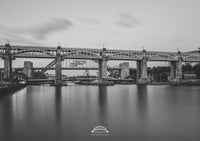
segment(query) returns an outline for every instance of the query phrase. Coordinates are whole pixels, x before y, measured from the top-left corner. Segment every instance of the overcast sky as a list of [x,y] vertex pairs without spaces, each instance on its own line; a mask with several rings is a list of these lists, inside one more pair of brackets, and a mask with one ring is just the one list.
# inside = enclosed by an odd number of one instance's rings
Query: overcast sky
[[143,45],[145,50],[177,51],[177,48],[182,51],[193,50],[200,46],[200,0],[0,0],[0,44],[4,44],[8,38],[11,44],[18,44],[50,46],[56,46],[59,44],[64,47],[76,47],[101,48],[104,42],[105,47],[111,49],[126,49],[141,50]]

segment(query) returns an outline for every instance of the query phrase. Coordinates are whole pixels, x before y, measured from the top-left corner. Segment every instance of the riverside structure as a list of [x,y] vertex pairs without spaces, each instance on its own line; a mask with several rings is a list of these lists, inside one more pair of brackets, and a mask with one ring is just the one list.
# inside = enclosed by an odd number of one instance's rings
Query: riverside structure
[[[55,65],[55,85],[62,85],[62,62],[66,59],[83,59],[92,60],[98,63],[98,68],[99,72],[98,81],[100,83],[107,83],[108,79],[107,73],[108,67],[107,62],[110,60],[116,60],[137,61],[137,84],[145,84],[149,82],[147,74],[147,61],[161,61],[170,62],[170,82],[177,83],[182,82],[182,62],[200,62],[200,55],[198,51],[190,52],[169,52],[151,51],[141,50],[143,51],[125,50],[113,50],[104,48],[102,49],[75,48],[65,48],[60,46],[56,47],[29,46],[19,46],[6,44],[0,46],[0,56],[4,61],[4,73],[3,75],[4,79],[10,79],[12,72],[12,61],[16,58],[34,58],[43,59],[41,58],[50,59],[54,59],[51,63],[47,65],[47,70],[49,66]],[[32,71],[26,70],[30,73]],[[30,66],[26,68],[31,68]]]

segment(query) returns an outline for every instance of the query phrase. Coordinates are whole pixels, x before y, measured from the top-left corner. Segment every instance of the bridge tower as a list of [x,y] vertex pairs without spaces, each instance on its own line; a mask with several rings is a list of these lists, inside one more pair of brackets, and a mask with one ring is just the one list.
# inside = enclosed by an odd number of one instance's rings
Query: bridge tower
[[178,83],[182,82],[182,60],[181,53],[179,50],[178,54],[177,59],[176,61],[171,61],[170,64],[170,77],[169,81],[172,82]]
[[55,72],[55,85],[58,86],[62,85],[62,57],[61,53],[62,49],[60,45],[59,47],[58,45],[56,53],[56,57]]
[[102,53],[101,57],[102,56],[101,60],[100,58],[99,61],[99,82],[106,82],[107,80],[107,65],[108,57],[106,55],[106,48],[103,48]]
[[12,59],[14,59],[14,56],[11,55],[11,50],[10,52],[11,48],[9,43],[8,43],[6,44],[5,45],[5,52],[3,56],[4,62],[4,73],[3,77],[5,80],[9,80],[11,78],[12,68]]
[[121,79],[125,79],[126,78],[130,75],[129,66],[129,62],[122,62],[124,63],[120,63],[119,68],[120,66],[120,75]]
[[24,64],[23,73],[27,75],[26,76],[29,78],[32,78],[33,76],[33,63],[30,61],[24,61]]
[[146,50],[143,50],[142,55],[142,59],[141,60],[137,60],[137,83],[140,84],[145,84],[149,82],[149,79],[147,75],[147,59]]

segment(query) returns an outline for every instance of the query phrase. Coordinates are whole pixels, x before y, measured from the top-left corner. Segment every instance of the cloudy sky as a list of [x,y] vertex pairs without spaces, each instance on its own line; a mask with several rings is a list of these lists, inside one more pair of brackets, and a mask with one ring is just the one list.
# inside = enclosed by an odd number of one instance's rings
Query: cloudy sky
[[0,0],[0,44],[4,44],[8,39],[11,44],[26,45],[56,46],[59,44],[64,47],[76,47],[101,48],[104,42],[105,47],[111,49],[128,49],[141,50],[143,46],[147,50],[177,51],[177,48],[182,51],[193,50],[200,46],[200,7],[199,9],[200,1],[198,0]]

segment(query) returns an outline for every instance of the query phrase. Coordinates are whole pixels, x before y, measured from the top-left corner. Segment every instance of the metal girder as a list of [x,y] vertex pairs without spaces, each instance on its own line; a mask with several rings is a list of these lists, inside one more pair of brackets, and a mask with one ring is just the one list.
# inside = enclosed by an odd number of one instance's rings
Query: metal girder
[[[53,47],[27,46],[10,46],[10,54],[16,58],[55,58],[56,56],[56,52],[57,48]],[[102,49],[97,49],[77,48],[62,48],[61,53],[63,59],[101,59],[102,57]],[[106,55],[109,61],[110,60],[125,60],[134,61],[141,60],[143,56],[143,52],[141,51],[127,50],[115,50],[107,49],[106,51]],[[146,56],[148,61],[176,61],[178,57],[178,52],[168,52],[150,51],[146,51]],[[200,60],[200,54],[196,52],[183,52],[182,54],[181,52],[182,61],[185,62],[199,62]],[[3,58],[5,51],[6,47],[1,45],[0,48],[0,57]]]

